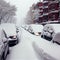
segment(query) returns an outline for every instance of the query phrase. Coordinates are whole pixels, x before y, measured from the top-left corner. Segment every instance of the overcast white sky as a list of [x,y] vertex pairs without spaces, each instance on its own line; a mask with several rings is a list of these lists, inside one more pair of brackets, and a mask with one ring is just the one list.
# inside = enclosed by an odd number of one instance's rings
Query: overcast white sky
[[16,15],[17,17],[17,23],[20,24],[18,23],[22,24],[24,20],[23,20],[25,17],[27,13],[27,11],[28,11],[30,6],[34,3],[38,2],[40,0],[7,0],[5,1],[10,2],[10,4],[16,5],[17,9]]

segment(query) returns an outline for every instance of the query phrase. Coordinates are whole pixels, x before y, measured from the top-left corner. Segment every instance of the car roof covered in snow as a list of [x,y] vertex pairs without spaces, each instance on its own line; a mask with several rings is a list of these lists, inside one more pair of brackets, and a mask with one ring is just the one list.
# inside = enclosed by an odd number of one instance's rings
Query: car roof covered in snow
[[52,26],[55,32],[55,33],[60,32],[60,24],[47,24],[51,26]]
[[31,26],[34,32],[41,32],[43,28],[43,25],[37,24],[31,24]]
[[7,35],[8,36],[16,35],[16,28],[15,24],[11,23],[3,23],[5,24],[1,24],[2,29],[3,28]]

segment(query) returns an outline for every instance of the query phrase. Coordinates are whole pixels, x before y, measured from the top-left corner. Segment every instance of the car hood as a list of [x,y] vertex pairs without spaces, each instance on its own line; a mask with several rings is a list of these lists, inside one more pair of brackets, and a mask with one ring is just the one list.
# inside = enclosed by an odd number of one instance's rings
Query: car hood
[[18,34],[16,32],[16,28],[14,24],[3,24],[1,25],[4,31],[6,32],[7,36],[7,37],[12,36]]
[[36,32],[42,32],[43,26],[32,26],[33,31]]

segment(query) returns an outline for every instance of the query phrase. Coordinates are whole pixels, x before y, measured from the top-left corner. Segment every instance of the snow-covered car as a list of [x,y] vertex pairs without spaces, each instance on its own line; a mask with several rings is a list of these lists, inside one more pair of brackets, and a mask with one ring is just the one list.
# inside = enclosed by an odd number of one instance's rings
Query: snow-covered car
[[2,29],[3,28],[7,35],[9,42],[9,46],[13,46],[17,44],[18,42],[18,33],[16,31],[16,25],[12,23],[5,23],[1,24]]
[[29,25],[25,25],[25,30],[28,30]]
[[60,24],[46,24],[43,29],[41,36],[46,39],[48,40],[52,40],[52,39],[55,34],[56,33],[60,32],[59,28],[60,30]]
[[25,29],[26,30],[28,30],[28,26],[30,25],[22,25],[21,27]]
[[41,34],[41,38],[42,37],[50,41],[52,40],[52,36],[54,32],[53,26],[52,26],[48,24],[46,24],[43,29]]
[[[37,55],[40,59],[41,60],[60,60],[60,45],[46,40],[42,38],[38,39],[40,40],[34,40],[33,45],[33,47]],[[60,33],[59,36],[59,40],[57,41],[60,41]],[[56,35],[55,37],[57,37]],[[56,40],[55,39],[55,41],[56,41]]]
[[33,34],[37,35],[37,36],[41,34],[43,27],[42,25],[36,24],[31,24],[28,29],[28,31],[32,33]]
[[60,45],[60,32],[56,33],[53,37],[53,40],[52,38],[53,43],[56,43]]
[[0,60],[5,60],[7,55],[9,52],[9,46],[8,42],[9,42],[7,38],[7,36],[4,30],[0,29]]

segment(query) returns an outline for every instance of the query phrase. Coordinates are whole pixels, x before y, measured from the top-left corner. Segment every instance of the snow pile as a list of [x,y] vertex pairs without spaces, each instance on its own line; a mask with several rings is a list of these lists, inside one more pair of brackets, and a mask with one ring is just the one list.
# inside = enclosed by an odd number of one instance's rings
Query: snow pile
[[[59,53],[60,49],[60,45],[59,45],[55,43],[50,42],[44,39],[40,38],[40,39],[34,41],[36,49],[41,49],[38,51],[43,50],[42,53],[43,53],[42,57],[43,56],[42,58],[45,60],[60,60],[60,51]],[[41,55],[40,52],[39,54]]]

